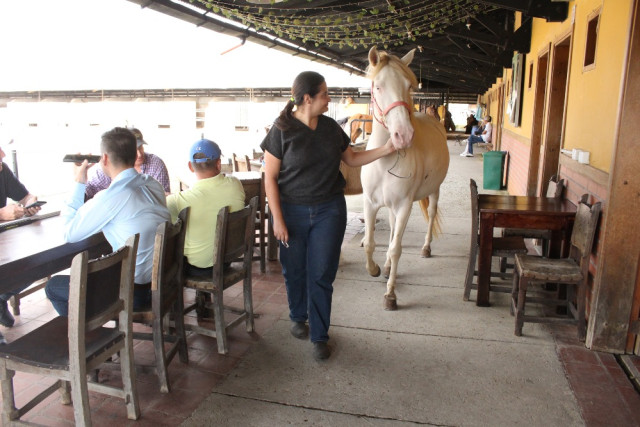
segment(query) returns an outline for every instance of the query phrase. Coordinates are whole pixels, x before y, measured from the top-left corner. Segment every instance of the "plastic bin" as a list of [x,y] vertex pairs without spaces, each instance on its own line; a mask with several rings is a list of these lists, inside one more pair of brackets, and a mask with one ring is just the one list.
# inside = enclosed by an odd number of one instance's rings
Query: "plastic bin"
[[489,151],[483,154],[483,188],[493,190],[502,190],[502,179],[504,172],[504,166],[506,154],[506,151]]

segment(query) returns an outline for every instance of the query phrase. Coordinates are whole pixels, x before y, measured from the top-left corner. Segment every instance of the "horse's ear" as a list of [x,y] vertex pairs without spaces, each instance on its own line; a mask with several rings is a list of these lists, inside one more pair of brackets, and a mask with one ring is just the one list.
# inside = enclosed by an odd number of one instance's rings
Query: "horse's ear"
[[404,64],[408,66],[412,61],[414,57],[415,51],[416,49],[414,48],[405,55],[401,60]]
[[373,67],[377,66],[379,62],[379,55],[377,49],[376,45],[372,46],[368,54],[369,64]]

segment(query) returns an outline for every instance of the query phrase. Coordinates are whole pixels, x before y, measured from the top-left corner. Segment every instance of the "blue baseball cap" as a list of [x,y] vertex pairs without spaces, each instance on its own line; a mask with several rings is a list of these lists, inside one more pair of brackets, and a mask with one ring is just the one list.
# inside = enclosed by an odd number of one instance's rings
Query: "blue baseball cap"
[[[209,160],[215,160],[219,159],[221,155],[221,151],[218,145],[214,142],[210,140],[206,139],[201,139],[192,145],[190,152],[190,161],[194,163],[201,163],[205,162]],[[198,153],[202,153],[206,157],[194,159],[194,155]]]

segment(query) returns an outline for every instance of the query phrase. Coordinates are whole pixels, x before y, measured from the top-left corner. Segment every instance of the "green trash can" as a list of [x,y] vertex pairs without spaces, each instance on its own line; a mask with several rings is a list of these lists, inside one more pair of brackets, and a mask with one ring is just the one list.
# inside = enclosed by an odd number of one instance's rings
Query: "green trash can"
[[502,179],[504,172],[504,166],[506,154],[506,151],[489,151],[483,154],[483,188],[493,190],[502,190]]

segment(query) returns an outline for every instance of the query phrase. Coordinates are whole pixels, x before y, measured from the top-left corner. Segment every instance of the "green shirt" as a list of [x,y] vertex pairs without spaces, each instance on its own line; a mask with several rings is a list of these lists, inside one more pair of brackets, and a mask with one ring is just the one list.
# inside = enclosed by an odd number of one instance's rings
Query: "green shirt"
[[243,209],[245,204],[245,194],[241,183],[236,177],[220,174],[215,177],[199,180],[189,189],[176,194],[167,195],[167,205],[173,221],[175,222],[180,211],[186,207],[191,207],[186,233],[184,254],[191,265],[201,268],[213,267],[215,234],[218,211],[225,206],[231,206],[231,212]]

